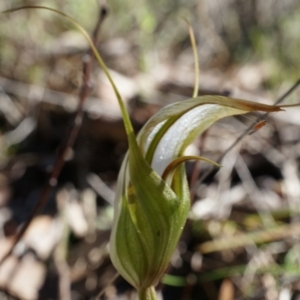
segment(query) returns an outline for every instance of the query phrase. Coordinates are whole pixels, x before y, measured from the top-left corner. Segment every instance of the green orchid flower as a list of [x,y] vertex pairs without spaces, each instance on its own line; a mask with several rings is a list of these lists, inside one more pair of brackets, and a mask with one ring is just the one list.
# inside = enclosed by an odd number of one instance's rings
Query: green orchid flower
[[173,104],[162,109],[148,121],[139,134],[136,140],[133,134],[128,134],[129,149],[122,165],[118,180],[114,220],[110,242],[112,262],[123,277],[139,291],[151,290],[158,282],[168,265],[176,246],[186,221],[190,205],[190,196],[183,162],[190,159],[200,159],[217,164],[203,157],[191,156],[184,156],[185,149],[192,141],[210,126],[218,120],[225,117],[255,111],[264,111],[268,112],[279,111],[279,107],[255,103],[248,101],[218,96],[205,96],[191,99]]

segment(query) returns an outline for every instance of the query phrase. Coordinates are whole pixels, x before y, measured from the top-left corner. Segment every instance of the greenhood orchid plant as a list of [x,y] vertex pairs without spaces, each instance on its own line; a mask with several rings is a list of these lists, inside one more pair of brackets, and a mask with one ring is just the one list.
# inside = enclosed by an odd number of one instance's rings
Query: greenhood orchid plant
[[87,33],[77,22],[68,16],[53,9],[37,6],[30,6],[10,10],[9,12],[26,8],[38,8],[51,10],[65,17],[81,31],[89,43],[97,60],[111,83],[119,103],[128,140],[129,148],[122,165],[118,180],[113,224],[110,242],[110,251],[112,262],[120,274],[138,290],[140,299],[156,299],[154,288],[165,271],[173,254],[186,221],[190,205],[190,195],[183,162],[192,159],[199,159],[218,165],[215,163],[202,157],[192,156],[184,156],[185,149],[192,141],[218,120],[228,116],[243,114],[254,111],[273,112],[281,110],[279,106],[271,106],[243,100],[219,96],[209,96],[197,97],[170,105],[162,109],[148,121],[136,138],[129,116],[121,96],[101,57]]
[[218,96],[205,96],[191,99],[173,104],[162,109],[148,121],[139,134],[136,141],[135,136],[128,135],[129,149],[122,166],[118,180],[114,220],[110,242],[112,261],[121,275],[139,291],[148,290],[150,296],[151,287],[155,286],[167,267],[186,221],[189,209],[190,197],[184,166],[180,163],[190,159],[199,159],[214,163],[201,157],[191,156],[184,156],[184,150],[199,135],[216,121],[227,116],[242,114],[253,111],[264,111],[268,112],[279,111],[279,107],[255,103],[248,101]]

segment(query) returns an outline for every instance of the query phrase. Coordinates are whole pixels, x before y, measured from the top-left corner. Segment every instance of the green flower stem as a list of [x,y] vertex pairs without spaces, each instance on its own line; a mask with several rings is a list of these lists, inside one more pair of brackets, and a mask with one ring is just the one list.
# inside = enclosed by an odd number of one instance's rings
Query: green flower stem
[[133,130],[131,122],[123,100],[104,62],[102,58],[96,48],[94,44],[86,30],[80,25],[74,19],[68,15],[55,9],[48,7],[33,5],[28,6],[24,6],[10,9],[2,12],[3,13],[9,13],[25,9],[41,9],[51,11],[62,16],[75,26],[84,36],[89,44],[94,55],[99,64],[100,65],[111,84],[118,101],[121,111],[124,123],[125,129],[128,134],[133,133]]
[[145,289],[140,290],[139,293],[139,300],[157,300],[155,289],[153,286]]
[[197,47],[194,34],[193,29],[189,22],[186,19],[185,21],[187,22],[188,26],[189,33],[192,47],[194,59],[194,66],[195,78],[194,85],[193,98],[197,97],[199,92],[199,59],[198,54]]

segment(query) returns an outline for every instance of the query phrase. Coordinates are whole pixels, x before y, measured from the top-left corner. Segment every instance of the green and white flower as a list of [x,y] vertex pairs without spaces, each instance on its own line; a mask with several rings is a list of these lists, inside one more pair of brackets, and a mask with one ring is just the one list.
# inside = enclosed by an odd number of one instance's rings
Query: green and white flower
[[139,134],[137,140],[132,132],[128,134],[129,150],[123,162],[118,181],[114,220],[110,242],[111,256],[113,263],[122,276],[138,290],[144,290],[155,285],[163,274],[169,263],[172,254],[176,246],[186,221],[190,205],[190,196],[183,162],[189,159],[200,159],[212,162],[205,158],[192,156],[184,157],[183,155],[186,148],[194,139],[219,119],[233,115],[244,114],[251,111],[279,111],[279,107],[265,105],[247,101],[218,96],[203,96],[170,105],[162,109],[148,121]]

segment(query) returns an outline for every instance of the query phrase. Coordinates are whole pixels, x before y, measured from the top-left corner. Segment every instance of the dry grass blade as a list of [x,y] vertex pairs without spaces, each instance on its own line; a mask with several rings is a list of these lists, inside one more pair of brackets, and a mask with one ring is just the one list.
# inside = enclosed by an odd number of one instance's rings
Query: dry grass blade
[[249,245],[253,245],[263,243],[284,239],[300,234],[300,223],[296,223],[291,225],[284,225],[255,232],[246,234],[242,234],[230,237],[223,238],[212,241],[206,242],[198,246],[197,250],[204,254],[220,251],[242,247],[245,247]]

